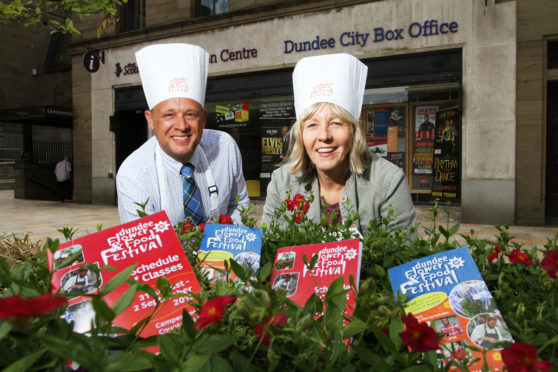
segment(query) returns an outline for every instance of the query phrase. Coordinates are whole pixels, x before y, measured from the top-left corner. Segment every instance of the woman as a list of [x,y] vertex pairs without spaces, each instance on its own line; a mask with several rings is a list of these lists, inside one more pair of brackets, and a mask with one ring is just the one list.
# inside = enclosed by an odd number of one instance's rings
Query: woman
[[349,216],[351,212],[358,212],[357,227],[361,233],[367,234],[370,220],[376,218],[381,221],[393,207],[395,218],[389,223],[410,229],[415,223],[415,212],[404,173],[398,167],[378,156],[369,152],[359,121],[366,81],[367,67],[356,58],[346,53],[304,58],[298,62],[293,73],[293,83],[297,120],[291,129],[292,151],[286,163],[274,172],[268,186],[262,221],[270,225],[274,211],[289,195],[313,193],[314,199],[308,211],[308,218],[318,222],[324,213],[330,223],[338,223]]

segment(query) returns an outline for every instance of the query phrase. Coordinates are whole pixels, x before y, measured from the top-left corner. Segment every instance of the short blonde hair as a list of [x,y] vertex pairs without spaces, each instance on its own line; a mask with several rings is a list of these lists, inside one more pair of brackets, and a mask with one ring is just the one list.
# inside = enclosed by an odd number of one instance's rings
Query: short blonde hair
[[352,145],[349,157],[350,169],[352,173],[362,174],[370,160],[370,154],[368,150],[367,143],[360,124],[347,110],[336,104],[327,102],[315,103],[306,108],[294,124],[289,133],[291,141],[291,151],[288,159],[285,164],[289,167],[290,173],[294,174],[301,172],[306,175],[312,172],[314,167],[305,149],[302,136],[304,127],[304,122],[325,107],[329,107],[332,113],[341,119],[351,124]]

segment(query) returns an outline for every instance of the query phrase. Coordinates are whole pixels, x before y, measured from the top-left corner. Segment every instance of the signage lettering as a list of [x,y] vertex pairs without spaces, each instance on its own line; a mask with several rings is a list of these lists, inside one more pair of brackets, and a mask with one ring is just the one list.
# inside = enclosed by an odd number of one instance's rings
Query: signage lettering
[[373,27],[370,32],[352,31],[342,32],[337,39],[333,37],[323,37],[319,35],[310,40],[296,41],[288,39],[284,41],[284,54],[305,52],[315,50],[335,48],[337,41],[342,47],[355,46],[365,47],[371,43],[378,43],[388,41],[404,40],[406,36],[413,38],[440,35],[444,35],[458,32],[459,25],[456,21],[446,22],[440,22],[434,18],[423,22],[413,22],[407,27],[388,29],[381,27]]

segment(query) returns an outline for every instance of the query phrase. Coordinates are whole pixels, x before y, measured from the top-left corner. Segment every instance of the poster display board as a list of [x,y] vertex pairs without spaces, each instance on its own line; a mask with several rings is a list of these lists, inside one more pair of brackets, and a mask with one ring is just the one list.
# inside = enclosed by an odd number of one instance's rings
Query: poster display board
[[363,113],[364,127],[366,131],[367,143],[370,152],[375,153],[388,160],[405,170],[406,166],[406,145],[407,109],[406,104],[390,104],[388,105],[376,105],[364,106]]
[[432,200],[447,201],[458,204],[459,200],[460,171],[461,167],[460,160],[460,114],[457,108],[438,111],[438,119],[435,128],[434,155],[433,156],[433,173]]
[[439,109],[439,105],[414,105],[412,110],[413,114],[412,123],[413,132],[412,141],[412,163],[411,186],[411,190],[415,192],[419,191],[430,192],[433,180],[432,173],[432,168],[434,148],[434,142],[435,126],[437,119],[437,113]]

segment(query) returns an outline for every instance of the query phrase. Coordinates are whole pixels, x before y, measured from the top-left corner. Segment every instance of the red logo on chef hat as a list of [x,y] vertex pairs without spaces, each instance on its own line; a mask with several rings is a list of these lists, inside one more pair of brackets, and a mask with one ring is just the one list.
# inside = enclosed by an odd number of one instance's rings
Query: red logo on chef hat
[[187,82],[187,78],[175,78],[170,80],[168,89],[169,93],[178,93],[180,92],[185,93],[189,92],[189,87]]
[[310,99],[314,100],[317,99],[325,97],[332,97],[333,95],[333,83],[322,83],[314,86],[311,91],[310,95]]

